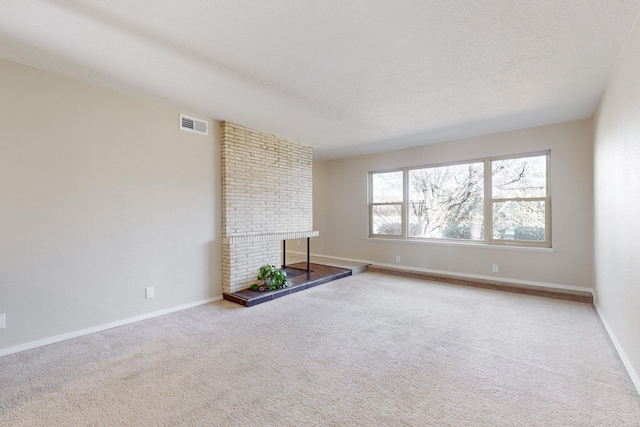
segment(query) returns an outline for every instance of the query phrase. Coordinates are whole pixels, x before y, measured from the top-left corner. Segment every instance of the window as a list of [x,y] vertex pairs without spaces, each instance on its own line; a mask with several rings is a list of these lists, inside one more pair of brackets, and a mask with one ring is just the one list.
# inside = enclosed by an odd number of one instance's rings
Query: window
[[455,164],[420,167],[370,173],[370,235],[394,238],[431,239],[480,242],[504,245],[550,246],[550,201],[548,187],[548,163],[549,153],[536,153],[507,158],[495,158]]
[[403,201],[403,171],[393,171],[387,172],[371,174],[371,200],[370,223],[371,227],[370,234],[377,235],[403,236],[403,217],[402,213]]
[[516,240],[523,241],[546,242],[548,196],[547,185],[547,162],[548,154],[535,156],[496,160],[491,160],[492,180],[491,194],[492,222],[492,239],[499,241]]

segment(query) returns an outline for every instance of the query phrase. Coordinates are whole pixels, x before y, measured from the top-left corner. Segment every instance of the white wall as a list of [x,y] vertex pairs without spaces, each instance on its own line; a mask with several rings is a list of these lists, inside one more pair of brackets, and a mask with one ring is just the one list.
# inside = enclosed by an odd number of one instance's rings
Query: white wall
[[595,230],[597,306],[637,386],[640,391],[640,282],[640,62],[640,29],[636,25],[618,62],[595,118]]
[[[474,276],[487,276],[503,280],[511,280],[553,286],[593,288],[593,206],[592,129],[590,120],[574,122],[384,153],[315,163],[314,168],[314,228],[320,231],[320,237],[312,241],[312,252],[316,254],[364,260],[380,264],[386,264]],[[433,164],[545,150],[551,149],[550,182],[552,206],[552,245],[556,252],[533,250],[529,251],[469,246],[384,241],[380,239],[368,239],[367,177],[368,171]],[[500,264],[500,273],[492,273],[492,264]],[[402,263],[395,263],[396,255],[401,255]]]
[[[6,313],[6,329],[0,329],[0,351],[44,339],[201,301],[221,294],[221,229],[220,150],[219,123],[210,121],[210,134],[206,136],[178,130],[179,110],[88,85],[9,62],[0,59],[0,313]],[[143,290],[148,286],[155,287],[156,298],[146,300]]]

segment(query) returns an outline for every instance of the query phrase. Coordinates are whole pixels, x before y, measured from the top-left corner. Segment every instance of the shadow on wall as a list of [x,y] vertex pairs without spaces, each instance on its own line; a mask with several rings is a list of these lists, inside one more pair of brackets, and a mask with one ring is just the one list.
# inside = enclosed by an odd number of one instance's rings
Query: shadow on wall
[[222,239],[217,239],[208,243],[208,251],[209,257],[208,261],[209,271],[209,297],[214,297],[222,295]]

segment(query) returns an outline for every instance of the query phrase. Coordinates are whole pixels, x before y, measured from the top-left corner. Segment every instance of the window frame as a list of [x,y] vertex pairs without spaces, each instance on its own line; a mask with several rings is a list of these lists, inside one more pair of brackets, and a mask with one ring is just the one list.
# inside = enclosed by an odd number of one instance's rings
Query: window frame
[[[552,224],[551,211],[550,166],[551,150],[540,151],[459,161],[381,170],[368,171],[368,234],[369,238],[426,242],[441,242],[465,244],[477,244],[495,246],[506,246],[552,248],[551,228]],[[483,239],[469,239],[414,237],[408,235],[409,221],[409,172],[415,170],[460,165],[464,165],[483,162],[484,185],[483,200],[483,224],[484,234]],[[539,157],[544,155],[546,159],[546,196],[542,197],[522,198],[493,198],[492,168],[494,161],[532,157]],[[495,203],[510,201],[543,201],[545,206],[545,241],[497,239],[493,237],[493,207]],[[403,202],[373,203],[373,175],[378,174],[403,171]],[[373,207],[382,205],[401,205],[401,235],[375,234],[373,228]]]
[[[368,194],[369,210],[368,221],[369,237],[376,237],[395,239],[405,239],[407,235],[406,234],[405,220],[406,216],[406,205],[405,201],[406,197],[406,174],[403,168],[392,169],[373,171],[369,172],[368,177]],[[402,193],[403,200],[400,202],[373,202],[373,175],[378,174],[391,173],[394,172],[403,172],[403,189]],[[401,231],[400,235],[382,234],[376,234],[373,232],[374,220],[373,222],[374,208],[376,206],[395,206],[400,204],[401,210],[401,221],[400,223]]]
[[[551,248],[551,203],[550,180],[550,150],[512,155],[488,158],[484,168],[488,166],[490,173],[485,173],[485,239],[488,244],[503,246],[521,246],[534,247]],[[493,192],[492,173],[494,161],[513,159],[521,159],[531,157],[540,157],[545,156],[546,166],[546,180],[545,184],[546,196],[542,197],[518,198],[519,197],[505,198],[493,198]],[[493,204],[508,201],[522,202],[533,201],[545,201],[545,241],[495,239],[493,236],[493,225],[494,219]],[[488,217],[490,222],[488,228],[486,222]],[[487,188],[487,181],[489,186]]]

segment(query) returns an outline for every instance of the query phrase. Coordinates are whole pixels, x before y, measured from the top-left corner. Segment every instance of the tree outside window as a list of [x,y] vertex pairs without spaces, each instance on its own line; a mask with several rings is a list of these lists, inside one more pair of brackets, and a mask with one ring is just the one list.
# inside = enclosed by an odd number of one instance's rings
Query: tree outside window
[[484,182],[483,163],[471,163],[455,165],[408,170],[409,184],[409,237],[471,239],[478,240],[482,239],[484,210],[483,204],[484,194]]

